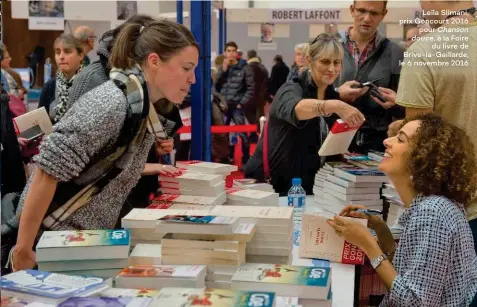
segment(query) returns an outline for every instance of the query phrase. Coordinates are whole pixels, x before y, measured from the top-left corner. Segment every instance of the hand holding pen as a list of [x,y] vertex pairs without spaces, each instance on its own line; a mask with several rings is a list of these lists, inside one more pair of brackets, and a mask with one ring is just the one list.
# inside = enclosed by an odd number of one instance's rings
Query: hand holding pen
[[342,209],[339,215],[341,216],[345,216],[357,218],[367,219],[369,228],[374,230],[382,223],[384,223],[381,216],[382,212],[378,210],[374,210],[368,209],[362,205],[348,205]]

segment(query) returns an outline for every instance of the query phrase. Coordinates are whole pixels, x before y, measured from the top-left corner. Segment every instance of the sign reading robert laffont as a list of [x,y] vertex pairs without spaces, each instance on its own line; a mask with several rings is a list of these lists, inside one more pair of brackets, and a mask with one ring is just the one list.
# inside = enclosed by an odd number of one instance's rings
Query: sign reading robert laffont
[[272,9],[269,13],[269,21],[273,23],[293,23],[302,22],[325,23],[335,23],[341,20],[341,9],[309,9],[305,10],[297,9]]

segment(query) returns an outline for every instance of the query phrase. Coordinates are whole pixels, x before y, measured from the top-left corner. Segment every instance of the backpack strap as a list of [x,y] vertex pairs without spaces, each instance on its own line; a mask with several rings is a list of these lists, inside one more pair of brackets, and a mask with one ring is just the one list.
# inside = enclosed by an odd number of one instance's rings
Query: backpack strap
[[383,42],[379,45],[378,49],[372,54],[368,64],[363,70],[357,72],[355,80],[362,83],[368,81],[369,75],[381,57],[381,56],[384,52],[384,51],[390,42],[389,38],[384,38]]

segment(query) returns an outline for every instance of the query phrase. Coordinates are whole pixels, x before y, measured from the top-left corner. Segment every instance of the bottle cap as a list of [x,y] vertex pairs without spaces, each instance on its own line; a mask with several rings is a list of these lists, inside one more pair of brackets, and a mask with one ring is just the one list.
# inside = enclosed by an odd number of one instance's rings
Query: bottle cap
[[292,185],[301,185],[302,181],[301,178],[293,178],[292,181]]

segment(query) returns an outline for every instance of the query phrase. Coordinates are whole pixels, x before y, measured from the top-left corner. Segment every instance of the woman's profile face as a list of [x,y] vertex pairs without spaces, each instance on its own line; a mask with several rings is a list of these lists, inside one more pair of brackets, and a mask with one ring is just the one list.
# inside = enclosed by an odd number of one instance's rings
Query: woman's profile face
[[313,78],[317,84],[321,84],[328,85],[332,85],[340,74],[342,66],[342,59],[336,58],[328,58],[322,57],[324,58],[319,58],[311,62],[311,70]]
[[411,148],[411,144],[413,137],[416,135],[421,123],[418,119],[407,123],[401,128],[396,136],[388,138],[383,142],[386,148],[383,160],[382,161],[379,166],[380,170],[389,176],[409,176],[408,169],[408,161]]
[[199,54],[197,48],[192,46],[189,46],[184,48],[166,61],[158,60],[158,64],[150,63],[146,69],[149,70],[148,75],[152,76],[153,80],[148,80],[165,98],[173,103],[178,104],[182,103],[182,102],[188,93],[191,85],[195,83],[195,69],[198,64],[198,60]]

